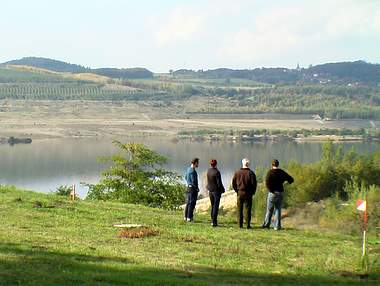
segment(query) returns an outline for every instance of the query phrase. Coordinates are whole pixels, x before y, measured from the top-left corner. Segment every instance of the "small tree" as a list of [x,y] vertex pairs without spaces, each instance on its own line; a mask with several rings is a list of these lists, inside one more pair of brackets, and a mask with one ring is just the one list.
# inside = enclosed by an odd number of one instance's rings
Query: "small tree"
[[102,173],[102,177],[99,183],[94,185],[86,185],[90,188],[87,197],[88,199],[107,200],[117,200],[129,203],[141,204],[153,207],[158,207],[170,209],[178,208],[184,202],[184,185],[180,182],[180,177],[177,173],[163,169],[162,166],[167,160],[167,158],[148,148],[145,145],[136,143],[128,143],[124,144],[118,141],[113,142],[123,153],[122,155],[115,155],[108,158],[101,158],[105,162],[111,162],[111,166]]

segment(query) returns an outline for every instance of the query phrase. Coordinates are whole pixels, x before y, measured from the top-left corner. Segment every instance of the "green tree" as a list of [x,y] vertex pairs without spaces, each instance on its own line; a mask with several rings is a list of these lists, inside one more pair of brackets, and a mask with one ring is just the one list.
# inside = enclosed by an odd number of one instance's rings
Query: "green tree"
[[102,177],[99,183],[94,185],[87,185],[89,188],[88,199],[105,200],[117,200],[129,203],[140,204],[152,207],[156,207],[170,209],[178,208],[184,201],[184,186],[181,182],[180,177],[177,173],[163,169],[162,166],[167,160],[167,158],[148,148],[145,145],[136,143],[122,143],[118,141],[113,142],[120,150],[123,153],[106,158],[102,158],[102,161],[111,163],[111,166],[103,172]]

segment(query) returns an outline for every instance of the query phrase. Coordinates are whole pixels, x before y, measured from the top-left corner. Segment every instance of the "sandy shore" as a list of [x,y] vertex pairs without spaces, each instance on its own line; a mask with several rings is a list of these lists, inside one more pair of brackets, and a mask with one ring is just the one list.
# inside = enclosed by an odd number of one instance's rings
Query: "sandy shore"
[[234,130],[261,129],[309,129],[332,128],[352,128],[371,127],[370,122],[362,120],[322,122],[307,118],[273,119],[247,115],[200,115],[184,113],[180,103],[174,103],[169,107],[157,107],[153,103],[141,102],[79,101],[13,101],[1,100],[0,105],[0,137],[30,137],[34,139],[46,138],[116,136],[135,135],[163,135],[174,136],[180,131],[187,131],[203,129]]

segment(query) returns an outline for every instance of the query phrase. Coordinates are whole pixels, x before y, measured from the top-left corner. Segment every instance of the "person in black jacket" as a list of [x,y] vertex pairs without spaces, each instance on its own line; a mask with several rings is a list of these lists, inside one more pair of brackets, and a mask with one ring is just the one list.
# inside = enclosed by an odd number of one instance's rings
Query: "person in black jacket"
[[235,172],[232,182],[232,186],[234,190],[237,194],[238,220],[239,227],[242,228],[243,226],[243,209],[245,205],[245,210],[246,214],[245,214],[247,225],[247,229],[251,229],[251,213],[253,196],[256,192],[257,182],[255,173],[248,168],[250,163],[248,159],[244,158],[242,161],[242,168]]
[[222,193],[224,193],[225,190],[223,185],[222,182],[220,171],[216,168],[217,162],[215,159],[211,159],[213,160],[210,160],[210,167],[207,172],[207,185],[206,187],[209,192],[209,194],[211,205],[211,216],[212,226],[215,227],[218,225],[217,220],[219,205]]
[[279,167],[279,161],[275,159],[272,162],[272,168],[268,171],[265,182],[268,190],[267,204],[267,208],[265,217],[264,222],[262,226],[264,228],[269,228],[271,223],[273,212],[275,215],[274,226],[274,230],[281,230],[281,212],[283,197],[284,188],[283,186],[284,182],[288,182],[290,184],[294,182],[294,180],[291,176],[281,169]]

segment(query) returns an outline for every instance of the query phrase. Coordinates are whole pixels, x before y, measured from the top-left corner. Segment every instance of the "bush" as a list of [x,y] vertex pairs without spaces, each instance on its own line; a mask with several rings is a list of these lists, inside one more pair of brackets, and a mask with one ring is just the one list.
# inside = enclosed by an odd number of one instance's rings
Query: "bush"
[[286,187],[287,194],[284,201],[284,206],[299,206],[311,201],[316,201],[336,196],[340,199],[347,200],[351,197],[351,189],[345,186],[354,182],[360,185],[367,186],[373,185],[380,186],[380,166],[379,162],[380,154],[377,153],[364,155],[359,155],[352,150],[346,153],[342,151],[341,147],[336,147],[330,142],[323,145],[323,157],[321,161],[310,164],[302,164],[295,162],[290,162],[287,168],[288,172],[295,178],[295,183]]
[[69,196],[72,190],[72,186],[62,185],[58,187],[57,188],[53,193],[60,196]]
[[268,192],[263,184],[259,184],[258,187],[253,199],[253,216],[258,220],[256,221],[260,224],[264,220],[265,212],[266,214],[267,202],[267,198]]
[[113,143],[124,153],[121,155],[115,155],[109,158],[102,158],[106,162],[111,162],[111,167],[103,172],[101,180],[98,184],[93,185],[89,184],[88,199],[103,200],[118,200],[128,203],[141,204],[152,207],[156,207],[170,209],[177,209],[184,201],[184,195],[185,187],[181,182],[180,177],[177,173],[165,170],[160,166],[168,160],[163,156],[149,149],[142,144],[132,143],[121,144],[118,140]]
[[335,229],[345,233],[359,233],[363,228],[363,219],[364,213],[356,209],[356,201],[359,199],[363,199],[367,198],[368,210],[367,208],[368,216],[368,231],[372,232],[376,232],[376,229],[380,227],[380,187],[375,186],[365,187],[364,185],[360,185],[356,183],[351,183],[346,186],[347,191],[350,195],[349,199],[344,202],[337,197],[328,199],[325,204],[325,210],[319,224],[323,227],[327,227]]

